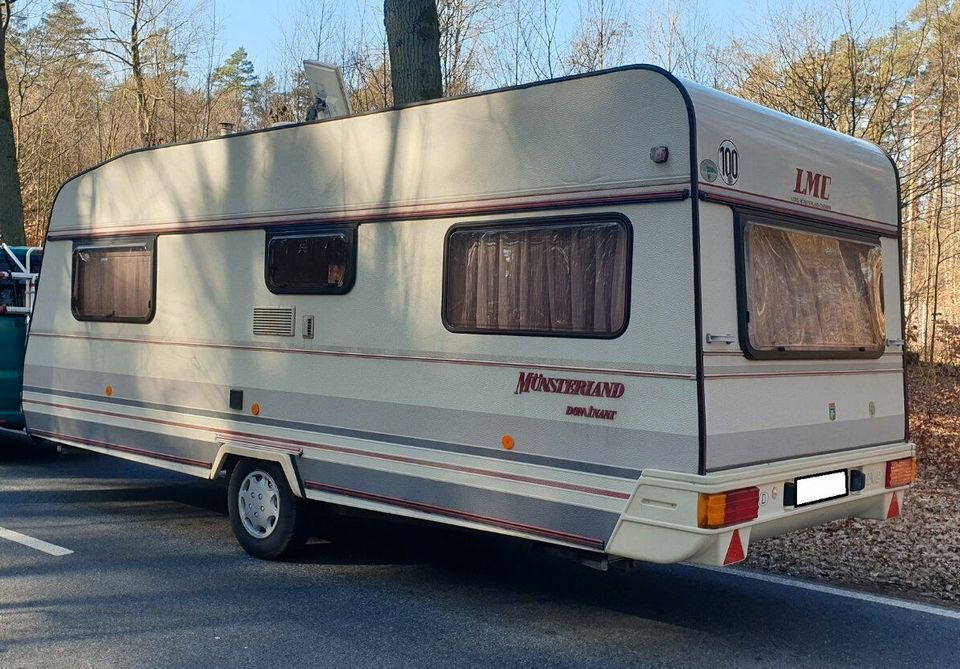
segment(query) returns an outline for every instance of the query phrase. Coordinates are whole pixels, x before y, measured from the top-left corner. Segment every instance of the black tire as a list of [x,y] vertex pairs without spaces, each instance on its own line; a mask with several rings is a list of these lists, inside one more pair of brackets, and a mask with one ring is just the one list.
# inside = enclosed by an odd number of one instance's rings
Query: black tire
[[[292,493],[280,464],[243,458],[232,469],[228,490],[228,506],[231,525],[238,542],[249,555],[262,559],[275,560],[287,557],[302,547],[308,538],[309,524],[307,502]],[[263,499],[264,489],[272,480],[276,495],[277,511],[274,515],[265,511],[272,500]],[[250,476],[249,483],[245,493],[250,495],[250,500],[244,500],[245,508],[241,509],[240,492]],[[264,523],[253,530],[247,528],[248,524]],[[254,501],[257,506],[249,506]],[[261,512],[265,515],[253,516]]]

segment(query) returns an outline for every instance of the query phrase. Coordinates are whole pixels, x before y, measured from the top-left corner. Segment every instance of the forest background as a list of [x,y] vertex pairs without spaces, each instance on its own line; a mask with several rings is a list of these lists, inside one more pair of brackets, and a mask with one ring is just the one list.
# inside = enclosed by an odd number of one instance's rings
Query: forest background
[[[688,0],[437,0],[443,93],[449,96],[639,62],[652,62],[682,76],[841,132],[874,141],[894,156],[901,175],[905,289],[909,350],[921,360],[960,363],[960,5],[952,1],[920,0],[914,4],[860,0],[808,0],[742,4]],[[301,70],[304,57],[340,66],[356,112],[375,110],[393,105],[389,54],[381,3],[370,0],[287,0],[281,3],[226,3],[213,0],[0,0],[0,21],[6,29],[6,70],[27,242],[41,244],[57,188],[72,175],[130,149],[214,136],[225,123],[240,131],[304,118],[312,102]],[[272,35],[270,52],[256,64],[237,37],[247,35],[262,54],[265,34]],[[273,12],[238,12],[239,6],[252,4]]]

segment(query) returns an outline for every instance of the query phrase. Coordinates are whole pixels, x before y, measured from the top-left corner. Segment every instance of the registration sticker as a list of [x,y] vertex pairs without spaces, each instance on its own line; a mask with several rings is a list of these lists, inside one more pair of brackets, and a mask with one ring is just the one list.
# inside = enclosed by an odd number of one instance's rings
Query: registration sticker
[[847,471],[843,470],[834,472],[795,479],[796,493],[796,501],[795,506],[797,507],[847,496],[848,492]]

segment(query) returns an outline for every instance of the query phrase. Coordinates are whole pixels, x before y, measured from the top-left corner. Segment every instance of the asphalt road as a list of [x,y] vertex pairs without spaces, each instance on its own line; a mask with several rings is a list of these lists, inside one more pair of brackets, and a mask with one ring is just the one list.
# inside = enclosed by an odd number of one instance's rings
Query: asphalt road
[[91,453],[40,454],[22,443],[0,439],[0,526],[75,551],[58,557],[0,537],[0,667],[537,667],[544,667],[957,666],[960,649],[960,619],[686,566],[645,566],[627,574],[595,571],[545,553],[528,542],[422,524],[366,517],[330,516],[320,522],[330,541],[311,543],[295,561],[269,564],[247,557],[236,544],[226,519],[224,482],[207,482]]

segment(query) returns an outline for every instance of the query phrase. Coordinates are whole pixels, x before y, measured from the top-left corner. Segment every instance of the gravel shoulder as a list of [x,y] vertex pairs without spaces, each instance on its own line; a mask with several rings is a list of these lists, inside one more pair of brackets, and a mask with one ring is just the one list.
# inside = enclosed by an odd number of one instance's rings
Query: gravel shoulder
[[908,494],[900,518],[886,521],[852,519],[834,522],[751,544],[746,568],[798,577],[960,608],[960,423],[960,369],[926,366],[909,370],[909,387],[911,438],[918,447],[918,482]]

